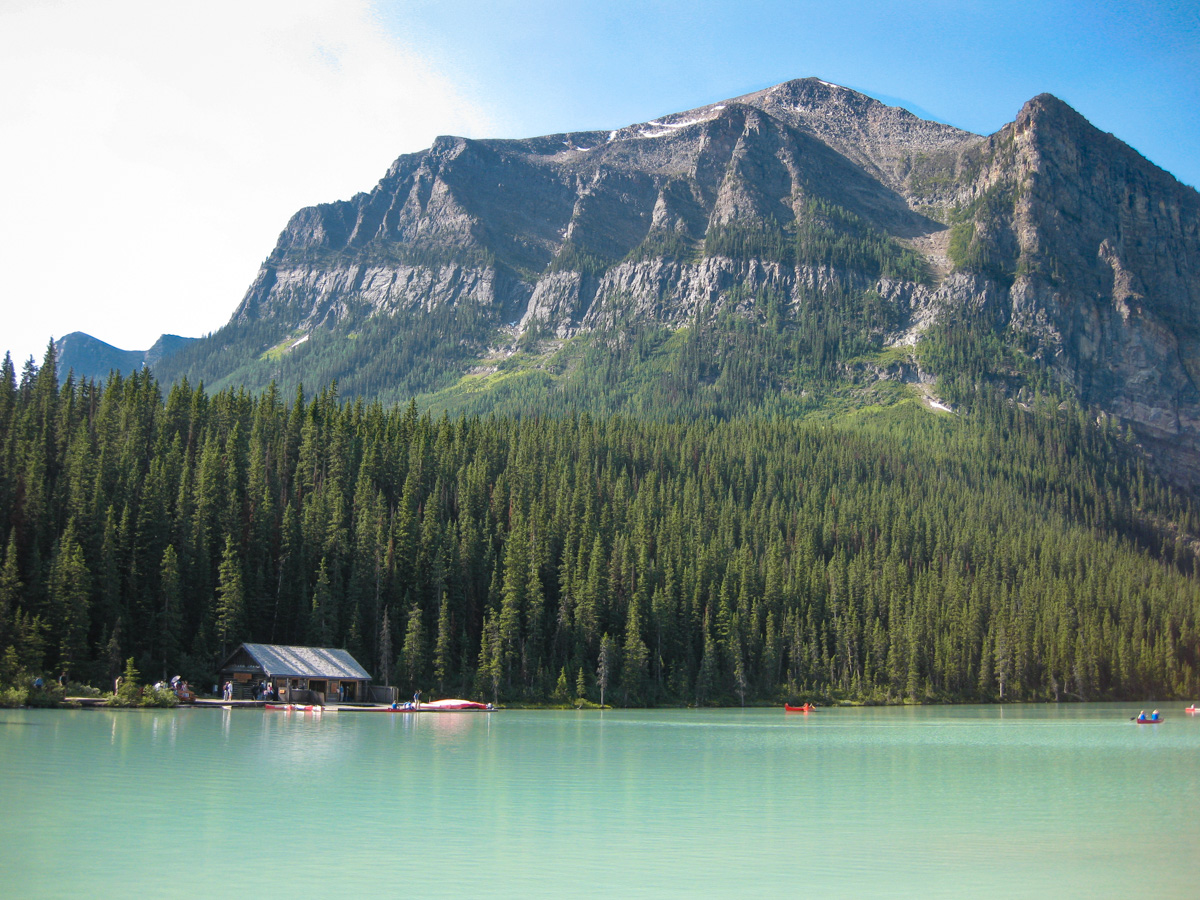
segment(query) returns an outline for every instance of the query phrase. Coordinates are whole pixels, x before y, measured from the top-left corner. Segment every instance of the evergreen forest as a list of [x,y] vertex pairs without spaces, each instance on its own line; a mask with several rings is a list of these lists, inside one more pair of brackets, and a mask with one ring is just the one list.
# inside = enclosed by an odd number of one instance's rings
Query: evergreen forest
[[[965,406],[959,414],[934,413],[910,400],[822,419],[753,412],[672,419],[569,408],[544,413],[438,416],[409,405],[341,399],[335,384],[313,394],[227,388],[212,394],[182,379],[164,391],[149,370],[100,382],[60,378],[52,346],[40,366],[0,369],[0,685],[40,674],[107,686],[131,658],[148,677],[179,674],[207,686],[221,658],[242,641],[346,647],[381,683],[507,703],[744,704],[792,700],[892,702],[1194,698],[1200,691],[1200,585],[1194,547],[1200,519],[1192,500],[1154,476],[1120,429],[1050,392],[1019,402],[966,376],[943,387]],[[935,351],[950,355],[969,343],[950,334]]]

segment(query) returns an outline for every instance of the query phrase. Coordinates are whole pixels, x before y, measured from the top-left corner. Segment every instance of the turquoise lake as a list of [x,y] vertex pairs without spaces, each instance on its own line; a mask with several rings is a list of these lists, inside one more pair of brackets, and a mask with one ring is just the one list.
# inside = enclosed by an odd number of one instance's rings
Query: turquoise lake
[[79,711],[0,710],[0,895],[7,897],[412,897],[1200,897],[1200,721],[1168,703],[1162,725],[1138,726],[1129,721],[1137,705],[1083,704],[1058,706],[828,709],[806,716],[775,710],[711,710],[304,715],[253,710]]

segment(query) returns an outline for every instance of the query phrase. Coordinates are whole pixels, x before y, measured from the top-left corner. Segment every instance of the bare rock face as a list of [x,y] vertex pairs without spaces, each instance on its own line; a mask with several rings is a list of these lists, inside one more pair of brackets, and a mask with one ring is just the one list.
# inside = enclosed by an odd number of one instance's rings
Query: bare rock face
[[[986,138],[926,120],[817,78],[802,80],[625,128],[514,140],[438,139],[427,151],[398,158],[372,192],[302,210],[292,218],[233,317],[235,322],[268,322],[303,331],[395,313],[469,306],[519,334],[533,328],[565,338],[594,328],[635,328],[640,321],[682,328],[702,310],[753,311],[754,298],[769,293],[797,306],[814,290],[874,291],[893,309],[898,326],[888,341],[906,345],[949,312],[971,309],[1008,328],[1086,404],[1129,422],[1154,455],[1200,483],[1200,196],[1048,94],[1030,100],[1012,123]],[[928,260],[927,277],[904,277],[771,252],[772,241],[789,240],[831,214],[855,234],[911,248]]]
[[1011,278],[1005,311],[1014,329],[1031,337],[1039,358],[1087,404],[1127,420],[1158,455],[1180,462],[1178,469],[1195,471],[1189,460],[1200,457],[1200,364],[1200,196],[1111,136],[1100,132],[1065,104],[1048,94],[1027,102],[1015,121],[988,140],[992,161],[981,176],[989,185],[976,184],[976,195],[1007,193],[1005,200],[977,213],[975,224],[1000,269],[991,275],[1001,285]]
[[[399,158],[373,192],[346,201],[302,210],[294,216],[234,316],[243,321],[282,316],[298,329],[331,324],[351,315],[469,302],[514,311],[522,329],[535,321],[566,337],[588,322],[611,319],[603,310],[619,295],[624,316],[630,308],[675,325],[739,281],[727,263],[709,258],[685,265],[655,254],[654,247],[668,242],[697,251],[713,228],[787,229],[811,199],[833,203],[883,232],[909,239],[945,230],[943,225],[912,210],[902,193],[878,180],[885,169],[896,186],[903,156],[928,141],[940,148],[977,145],[982,139],[943,125],[932,124],[848,90],[811,79],[617,131],[561,135],[522,141],[474,141],[440,137],[427,152]],[[785,289],[794,279],[775,275],[764,279]]]

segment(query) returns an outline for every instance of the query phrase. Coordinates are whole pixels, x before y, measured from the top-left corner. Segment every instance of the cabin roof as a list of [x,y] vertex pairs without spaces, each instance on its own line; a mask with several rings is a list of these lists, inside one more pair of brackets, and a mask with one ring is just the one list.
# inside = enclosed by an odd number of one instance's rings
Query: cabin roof
[[249,643],[244,643],[227,658],[221,669],[228,668],[242,649],[269,675],[290,677],[370,680],[370,676],[348,651],[340,649]]

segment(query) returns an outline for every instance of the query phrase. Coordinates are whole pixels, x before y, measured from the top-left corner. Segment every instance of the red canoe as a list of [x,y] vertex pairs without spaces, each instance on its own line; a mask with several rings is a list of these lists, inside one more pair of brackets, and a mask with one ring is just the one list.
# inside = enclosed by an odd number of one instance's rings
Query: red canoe
[[792,706],[785,703],[785,712],[796,712],[807,713],[815,710],[815,706],[810,703],[806,703],[800,706]]
[[474,710],[488,710],[488,704],[459,699],[447,699],[420,703],[416,711],[451,711]]
[[287,704],[274,704],[268,703],[264,705],[264,709],[269,710],[289,712],[314,712],[318,713],[323,711],[322,706]]
[[1163,721],[1164,717],[1160,715],[1158,718],[1154,719],[1150,718],[1140,719],[1135,717],[1134,720],[1137,724],[1158,724]]
[[1193,706],[1185,708],[1185,713],[1195,713],[1200,712],[1200,708],[1197,708],[1194,704]]
[[418,708],[411,703],[398,704],[394,706],[374,707],[363,707],[356,710],[366,712],[436,712],[474,710],[492,711],[494,707],[488,704],[458,699],[448,699],[436,701],[422,702]]

